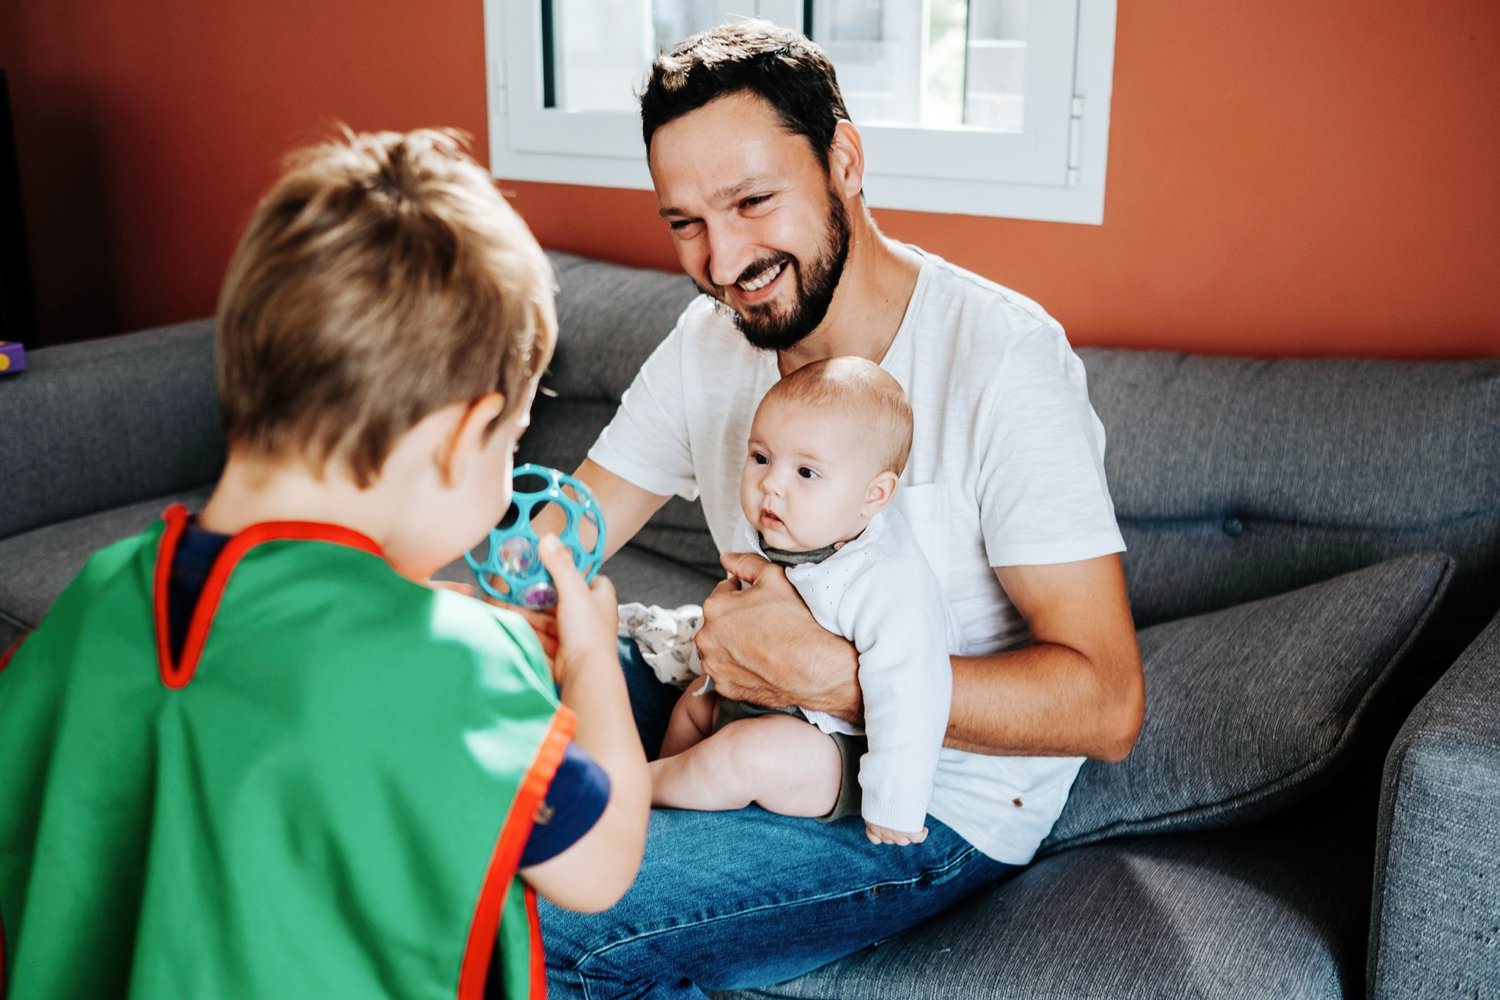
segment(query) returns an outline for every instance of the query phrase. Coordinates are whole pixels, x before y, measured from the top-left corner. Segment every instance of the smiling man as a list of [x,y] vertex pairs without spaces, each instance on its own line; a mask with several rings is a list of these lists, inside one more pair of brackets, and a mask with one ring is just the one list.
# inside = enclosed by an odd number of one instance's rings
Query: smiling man
[[[671,494],[701,498],[714,541],[727,552],[740,511],[738,481],[751,419],[762,396],[783,375],[817,359],[854,354],[878,363],[901,383],[915,411],[915,436],[897,498],[963,629],[963,655],[955,655],[947,748],[996,758],[970,797],[984,806],[931,823],[927,841],[908,847],[872,846],[857,818],[821,823],[749,809],[726,813],[656,810],[640,878],[615,910],[591,917],[543,909],[550,985],[562,997],[682,997],[785,980],[898,933],[1020,869],[1052,827],[1083,758],[1121,759],[1136,740],[1144,707],[1143,679],[1118,554],[1123,548],[1105,481],[1103,429],[1088,402],[1083,369],[1059,326],[1036,302],[879,233],[863,199],[864,151],[825,54],[801,35],[753,20],[694,35],[657,59],[641,100],[644,137],[661,215],[670,228],[682,266],[702,291],[645,365],[579,471],[605,510],[612,551],[634,535]],[[705,603],[698,651],[722,695],[768,706],[799,705],[858,722],[863,715],[853,646],[818,626],[781,569],[745,553],[725,555],[725,566],[744,586],[722,583]],[[642,739],[654,754],[677,691],[657,684],[636,650],[622,652]]]

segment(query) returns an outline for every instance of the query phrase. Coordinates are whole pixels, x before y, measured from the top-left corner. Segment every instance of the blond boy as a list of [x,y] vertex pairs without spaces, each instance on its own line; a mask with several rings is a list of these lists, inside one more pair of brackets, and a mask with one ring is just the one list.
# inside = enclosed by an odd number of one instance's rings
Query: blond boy
[[[558,586],[557,652],[550,669],[530,631],[515,617],[423,581],[478,541],[508,506],[512,454],[556,335],[551,270],[532,236],[448,133],[356,135],[303,152],[261,203],[230,264],[220,304],[216,367],[229,459],[209,502],[196,516],[177,506],[144,533],[98,552],[34,633],[0,660],[0,991],[10,997],[480,995],[499,933],[495,991],[526,996],[537,960],[533,890],[568,908],[603,909],[629,887],[643,850],[649,781],[614,652],[614,595],[604,579],[587,588],[553,538],[541,550]],[[581,769],[606,789],[588,822],[539,861],[532,848],[559,810],[577,818],[576,803],[552,803],[558,774]]]

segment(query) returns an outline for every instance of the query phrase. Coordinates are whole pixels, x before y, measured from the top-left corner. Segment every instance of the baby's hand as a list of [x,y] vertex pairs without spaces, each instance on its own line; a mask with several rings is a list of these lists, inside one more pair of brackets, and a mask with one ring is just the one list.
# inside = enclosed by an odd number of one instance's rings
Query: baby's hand
[[874,844],[891,844],[901,846],[911,846],[922,843],[928,835],[928,829],[924,827],[916,833],[892,830],[879,825],[867,822],[866,831],[868,839]]

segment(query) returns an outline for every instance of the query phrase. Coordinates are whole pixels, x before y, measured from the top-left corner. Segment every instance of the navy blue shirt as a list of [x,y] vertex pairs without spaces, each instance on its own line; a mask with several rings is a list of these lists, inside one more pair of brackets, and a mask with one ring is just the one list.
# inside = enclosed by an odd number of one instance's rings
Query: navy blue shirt
[[[570,741],[544,799],[520,861],[521,868],[552,859],[582,838],[601,817],[609,797],[610,785],[608,775],[591,756]],[[231,537],[189,525],[177,546],[170,578],[168,619],[173,659],[181,656],[192,613],[214,561]]]

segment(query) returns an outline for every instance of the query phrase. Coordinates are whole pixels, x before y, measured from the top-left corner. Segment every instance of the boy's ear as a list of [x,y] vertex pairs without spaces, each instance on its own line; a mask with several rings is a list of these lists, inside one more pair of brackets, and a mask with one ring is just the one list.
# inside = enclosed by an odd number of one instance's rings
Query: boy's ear
[[459,408],[456,418],[450,426],[435,457],[441,479],[444,485],[451,488],[462,483],[479,457],[505,407],[505,396],[498,392],[492,392],[467,404],[456,404]]
[[865,519],[869,519],[889,505],[894,496],[899,477],[889,470],[884,470],[876,475],[868,484],[861,513]]

